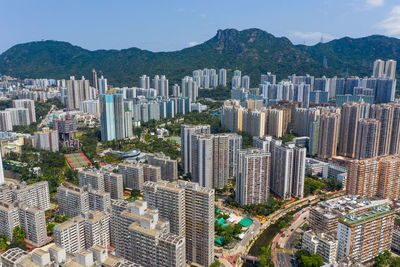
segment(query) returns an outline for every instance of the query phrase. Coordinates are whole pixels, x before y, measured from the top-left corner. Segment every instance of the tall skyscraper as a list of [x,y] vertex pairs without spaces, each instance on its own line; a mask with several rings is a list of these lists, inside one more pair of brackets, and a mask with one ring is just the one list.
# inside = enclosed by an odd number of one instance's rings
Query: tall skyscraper
[[188,97],[192,102],[196,102],[198,95],[198,84],[194,81],[192,77],[187,76],[182,79],[182,87],[181,85],[182,92],[182,96],[184,97]]
[[198,184],[184,181],[172,182],[161,181],[157,183],[151,182],[145,182],[143,186],[144,200],[148,202],[149,208],[158,209],[161,219],[165,219],[170,221],[170,232],[186,238],[186,257],[188,261],[206,266],[209,266],[214,260],[213,238],[214,232],[214,213],[213,209],[214,195],[214,190],[201,187]]
[[250,87],[250,77],[246,75],[242,77],[241,86],[246,89],[249,89]]
[[125,124],[124,121],[123,94],[99,94],[100,104],[100,115],[101,137],[102,141],[118,140],[125,138],[125,125],[129,125],[129,123]]
[[239,151],[242,147],[242,136],[235,133],[236,134],[230,134],[229,137],[229,176],[232,177],[236,177],[239,159]]
[[95,94],[94,93],[91,89],[89,85],[89,80],[84,80],[86,79],[82,76],[82,80],[76,80],[74,76],[70,76],[70,80],[67,80],[67,100],[68,108],[72,110],[75,109],[79,109],[80,107],[80,102],[87,100],[93,99],[95,98]]
[[181,97],[182,95],[180,86],[178,84],[174,84],[173,88],[172,89],[172,95],[175,97]]
[[358,121],[360,117],[360,108],[361,110],[360,104],[354,103],[345,103],[341,109],[340,132],[340,137],[338,154],[343,156],[348,157],[354,158],[355,154],[356,142],[357,133]]
[[223,86],[225,87],[227,84],[227,73],[226,69],[223,69],[223,68],[219,70],[219,80],[218,85]]
[[356,142],[355,157],[357,159],[364,159],[376,157],[378,154],[378,149],[380,133],[381,124],[379,120],[373,119],[362,119],[358,121],[358,129]]
[[182,124],[181,127],[181,145],[182,143],[181,149],[182,157],[181,155],[183,168],[185,174],[191,172],[192,172],[192,137],[195,133],[199,133],[210,134],[211,130],[210,125],[196,125]]
[[201,186],[208,188],[213,188],[213,135],[199,133],[192,135],[191,139],[192,143],[192,151],[191,161],[192,165],[191,169],[192,181],[197,183]]
[[298,147],[291,143],[283,145],[280,140],[273,140],[271,143],[271,156],[272,160],[271,163],[272,167],[271,176],[271,190],[283,199],[290,199],[291,196],[296,197],[303,197],[304,191],[304,182],[305,166],[306,148]]
[[240,203],[240,205],[259,204],[264,203],[268,200],[270,188],[269,189],[270,180],[271,158],[271,153],[265,151],[260,149],[250,149],[248,150],[240,150],[239,155],[239,164],[238,175],[236,185],[236,201]]
[[98,88],[99,94],[106,94],[108,89],[107,80],[107,79],[103,77],[103,76],[102,74],[101,78],[98,79]]
[[385,64],[385,75],[386,77],[391,79],[394,80],[396,79],[396,69],[397,61],[393,60],[387,60]]
[[120,213],[118,222],[115,228],[115,250],[117,255],[146,267],[157,266],[175,266],[184,267],[186,263],[185,250],[185,238],[169,232],[169,222],[160,219],[158,210],[147,208],[147,202],[138,200],[127,205],[127,208]]
[[399,154],[400,152],[400,105],[396,104],[394,105],[393,106],[394,110],[393,111],[393,123],[391,137],[390,141],[390,145],[389,154],[393,155],[394,154]]
[[385,62],[383,60],[379,59],[376,59],[373,66],[373,73],[372,77],[377,78],[381,78],[384,74]]
[[98,82],[97,73],[95,69],[92,69],[92,88],[93,86],[96,90],[97,92],[98,88]]
[[5,181],[4,174],[2,159],[1,152],[0,155],[0,185],[4,184]]
[[229,177],[229,164],[230,162],[229,157],[230,153],[229,148],[230,148],[230,144],[229,140],[230,134],[218,134],[213,136],[213,160],[212,158],[213,163],[212,168],[213,172],[212,187],[215,188],[222,188],[227,185]]
[[384,155],[388,155],[390,150],[390,143],[392,132],[393,121],[394,109],[392,105],[386,104],[380,104],[378,105],[372,105],[371,108],[370,117],[378,120],[381,122],[381,126],[379,138],[378,155],[380,156]]
[[187,260],[206,266],[210,266],[214,261],[214,190],[202,187],[195,183],[182,181],[178,181],[178,184],[185,189],[185,198],[186,200],[185,204],[186,226],[186,256]]
[[318,157],[326,159],[333,158],[331,157],[336,156],[339,128],[340,115],[338,114],[329,112],[322,114],[320,118],[319,137],[318,153]]
[[150,87],[150,77],[146,76],[147,75],[142,75],[140,78],[140,88],[147,89],[151,88]]

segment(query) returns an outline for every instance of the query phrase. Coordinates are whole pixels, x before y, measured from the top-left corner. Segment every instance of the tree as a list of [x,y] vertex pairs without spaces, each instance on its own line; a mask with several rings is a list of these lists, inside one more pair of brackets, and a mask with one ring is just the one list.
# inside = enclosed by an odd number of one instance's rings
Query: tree
[[211,267],[220,267],[221,265],[219,261],[215,260],[210,266]]
[[285,228],[286,226],[287,228],[288,222],[287,224],[286,220],[281,220],[278,224],[278,228],[281,229]]
[[26,232],[25,231],[22,227],[18,226],[14,228],[13,233],[13,239],[16,239],[18,241],[22,241],[24,240],[26,236]]
[[140,190],[134,189],[131,191],[131,197],[135,199],[137,199],[137,198],[142,196],[142,194]]
[[388,265],[390,260],[391,260],[391,253],[387,250],[375,257],[374,262],[375,260],[375,266],[382,267]]

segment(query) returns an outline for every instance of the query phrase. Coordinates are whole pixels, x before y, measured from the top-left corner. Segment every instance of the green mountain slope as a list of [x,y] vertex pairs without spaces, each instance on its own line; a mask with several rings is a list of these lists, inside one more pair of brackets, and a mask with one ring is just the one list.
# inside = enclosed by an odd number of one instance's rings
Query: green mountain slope
[[[315,76],[328,75],[343,75],[347,68],[350,74],[359,75],[366,75],[371,73],[372,63],[376,58],[389,59],[400,59],[400,39],[381,36],[372,36],[358,39],[344,38],[325,43],[312,46],[294,45],[285,37],[278,38],[264,31],[257,29],[251,29],[240,31],[234,29],[218,30],[214,37],[200,45],[173,52],[153,52],[136,48],[132,48],[121,50],[102,50],[90,51],[65,42],[53,41],[47,41],[33,42],[16,45],[0,55],[0,73],[22,78],[67,78],[71,75],[79,76],[83,75],[89,78],[92,69],[101,70],[112,85],[136,86],[140,75],[166,74],[172,83],[179,82],[183,76],[191,74],[192,70],[200,68],[214,68],[241,69],[242,73],[250,75],[254,86],[258,83],[260,74],[269,71],[277,74],[279,79],[284,78],[293,73],[300,75],[307,73]],[[323,67],[323,57],[327,58],[328,68]]]

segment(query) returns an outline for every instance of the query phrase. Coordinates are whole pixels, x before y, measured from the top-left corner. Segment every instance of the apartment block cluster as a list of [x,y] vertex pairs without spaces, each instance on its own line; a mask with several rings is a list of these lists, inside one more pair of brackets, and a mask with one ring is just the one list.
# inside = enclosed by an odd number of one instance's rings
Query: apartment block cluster
[[[54,229],[54,240],[56,247],[62,249],[68,254],[92,253],[94,255],[89,257],[90,262],[99,260],[92,248],[115,248],[115,254],[112,259],[117,258],[138,266],[186,266],[187,262],[207,266],[214,262],[214,190],[202,187],[195,183],[183,181],[146,181],[142,184],[143,200],[137,200],[133,202],[126,201],[123,196],[114,197],[107,190],[107,185],[103,184],[107,175],[82,170],[79,174],[79,187],[64,182],[58,189],[58,197],[60,213],[72,217],[67,221],[58,225]],[[106,261],[107,257],[101,260]]]
[[191,173],[191,180],[198,183],[202,186],[209,188],[222,188],[226,186],[230,177],[236,176],[238,164],[238,152],[242,144],[242,137],[236,133],[218,134],[211,134],[211,130],[210,125],[197,125],[181,124],[181,144],[182,162],[184,174]]
[[229,178],[236,177],[236,200],[242,205],[266,203],[271,191],[283,199],[289,199],[293,197],[303,197],[306,149],[298,146],[293,143],[282,144],[281,140],[274,139],[270,136],[265,136],[261,138],[254,138],[253,148],[242,149],[242,136],[235,134],[210,134],[210,125],[181,125],[182,163],[185,174],[190,172],[192,180],[207,188],[222,188],[227,185]]
[[245,104],[246,100],[257,99],[267,106],[278,104],[281,101],[300,102],[304,108],[317,104],[334,103],[340,106],[346,102],[358,102],[362,100],[370,104],[377,103],[386,103],[394,101],[396,84],[395,74],[397,62],[393,60],[388,60],[385,62],[381,60],[376,60],[374,64],[373,73],[371,77],[362,78],[353,76],[345,78],[337,78],[339,77],[328,78],[324,76],[320,78],[308,75],[302,76],[292,75],[280,82],[276,83],[276,76],[270,73],[261,75],[261,80],[258,88],[250,88],[250,80],[249,76],[241,76],[241,71],[236,70],[232,79],[232,87],[231,98]]
[[25,230],[27,242],[33,246],[37,247],[45,245],[51,241],[47,236],[45,213],[46,210],[50,209],[50,198],[49,189],[47,181],[42,181],[37,183],[29,185],[23,183],[16,185],[4,185],[0,186],[0,216],[3,220],[0,220],[0,235],[6,235],[10,241],[13,236],[13,231],[17,226],[21,227]]
[[311,208],[310,212],[309,221],[311,230],[306,231],[303,236],[302,243],[302,248],[313,254],[319,254],[325,263],[339,263],[345,260],[350,260],[354,262],[364,263],[373,259],[378,255],[386,250],[390,250],[394,231],[394,223],[395,213],[389,201],[384,199],[378,199],[374,200],[358,196],[350,195],[333,199],[323,202],[318,203],[316,207]]
[[68,267],[72,266],[77,267],[98,266],[115,267],[140,267],[141,265],[137,264],[111,254],[106,248],[96,245],[88,249],[82,249],[74,253],[67,253],[65,249],[54,244],[49,247],[38,248],[29,253],[17,247],[8,250],[0,256],[3,266],[7,266],[29,267],[33,266],[48,267]]
[[35,105],[33,100],[27,99],[16,99],[12,101],[12,108],[7,108],[4,110],[0,111],[0,131],[12,131],[13,126],[17,126],[21,125],[26,126],[36,121]]

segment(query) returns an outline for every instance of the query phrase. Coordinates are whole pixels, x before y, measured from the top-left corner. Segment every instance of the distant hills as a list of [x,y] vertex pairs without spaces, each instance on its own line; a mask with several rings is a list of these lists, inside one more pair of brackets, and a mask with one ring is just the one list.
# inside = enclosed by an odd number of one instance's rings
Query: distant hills
[[[249,29],[241,31],[233,29],[217,30],[216,35],[204,43],[178,51],[170,52],[153,52],[136,48],[132,48],[120,50],[100,50],[90,51],[66,42],[54,41],[46,41],[32,42],[15,45],[0,55],[0,73],[20,78],[67,78],[71,75],[79,76],[83,75],[90,79],[92,69],[101,70],[108,79],[110,84],[117,86],[131,86],[138,85],[139,75],[146,74],[152,76],[156,74],[166,74],[171,83],[179,82],[186,75],[191,75],[192,70],[202,68],[226,68],[231,70],[240,69],[244,75],[250,75],[254,87],[258,84],[261,73],[271,72],[278,75],[278,79],[285,78],[289,75],[295,73],[299,75],[309,74],[317,76],[325,75],[330,76],[336,75],[343,76],[347,73],[362,76],[371,74],[373,61],[378,58],[400,60],[400,39],[377,35],[360,38],[351,38],[347,37],[324,43],[320,43],[313,46],[293,45],[287,37],[277,37],[259,29]],[[327,64],[324,66],[324,56]]]

